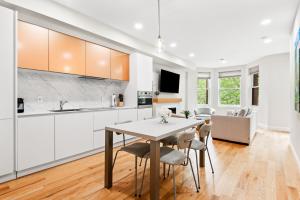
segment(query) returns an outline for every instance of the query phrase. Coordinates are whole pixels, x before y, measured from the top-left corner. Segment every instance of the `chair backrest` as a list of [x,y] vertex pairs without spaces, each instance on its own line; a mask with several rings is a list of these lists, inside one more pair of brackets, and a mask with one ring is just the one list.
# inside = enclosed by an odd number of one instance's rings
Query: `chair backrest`
[[211,129],[212,124],[211,123],[209,124],[203,124],[200,129],[199,134],[200,132],[200,137],[205,137],[209,136]]
[[179,149],[183,149],[190,148],[191,143],[195,136],[195,130],[190,130],[186,131],[180,134],[178,138],[178,145],[177,145]]

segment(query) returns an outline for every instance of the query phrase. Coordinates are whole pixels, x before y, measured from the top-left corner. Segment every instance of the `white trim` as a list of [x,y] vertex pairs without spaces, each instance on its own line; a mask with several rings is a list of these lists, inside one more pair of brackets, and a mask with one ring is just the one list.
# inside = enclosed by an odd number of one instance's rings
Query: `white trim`
[[299,157],[295,149],[291,140],[291,137],[290,139],[290,145],[289,145],[291,149],[293,155],[296,161],[296,163],[298,167],[298,168],[300,172],[300,154]]
[[290,132],[290,128],[288,127],[280,127],[272,126],[268,126],[268,129],[274,131],[284,132],[288,132],[289,133]]
[[12,180],[16,179],[17,177],[16,178],[16,173],[15,172],[7,175],[5,175],[0,177],[0,183],[2,183]]
[[268,126],[267,125],[262,123],[258,123],[258,127],[262,129],[268,129]]

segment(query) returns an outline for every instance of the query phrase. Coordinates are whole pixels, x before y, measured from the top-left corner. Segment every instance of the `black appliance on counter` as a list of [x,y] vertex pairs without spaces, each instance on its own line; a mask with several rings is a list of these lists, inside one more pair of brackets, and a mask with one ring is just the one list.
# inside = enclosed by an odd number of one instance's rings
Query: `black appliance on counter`
[[18,98],[17,101],[17,112],[20,113],[24,113],[24,99],[22,98]]
[[138,91],[137,95],[138,101],[138,108],[152,107],[152,100],[153,96],[152,91]]

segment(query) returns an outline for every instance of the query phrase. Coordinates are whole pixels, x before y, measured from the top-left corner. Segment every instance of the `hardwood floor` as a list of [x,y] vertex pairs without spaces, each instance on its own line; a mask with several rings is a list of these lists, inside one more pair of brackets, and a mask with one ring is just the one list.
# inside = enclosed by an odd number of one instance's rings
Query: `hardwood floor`
[[[285,133],[272,132],[268,131],[259,131],[256,136],[252,145],[248,146],[213,140],[210,146],[215,173],[213,176],[207,159],[206,168],[200,168],[201,180],[201,189],[199,193],[196,193],[190,168],[186,167],[176,167],[177,199],[211,199],[215,200],[240,199],[258,200],[273,199],[283,200],[288,199],[300,199],[300,172],[289,145],[289,135]],[[104,170],[104,153],[102,153],[79,160],[53,168],[12,181],[0,185],[0,199],[81,199],[103,199],[107,200],[126,199],[134,199],[133,193],[134,191],[134,157],[121,152],[116,164],[114,171],[114,186],[109,190],[103,188]],[[161,199],[173,199],[172,184],[172,178],[171,176],[165,180],[161,179]],[[149,199],[149,170],[147,171],[143,194],[140,199]],[[142,176],[142,167],[139,167],[139,172],[138,177]],[[193,151],[191,155],[194,156]]]

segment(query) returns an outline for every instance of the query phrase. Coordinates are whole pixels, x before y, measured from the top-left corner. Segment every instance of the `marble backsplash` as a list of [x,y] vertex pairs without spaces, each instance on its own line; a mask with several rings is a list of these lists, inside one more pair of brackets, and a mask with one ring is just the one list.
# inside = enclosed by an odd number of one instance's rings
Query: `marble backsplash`
[[111,94],[124,94],[127,83],[125,82],[106,79],[101,80],[97,79],[92,79],[80,78],[75,75],[71,75],[39,71],[23,69],[18,69],[18,97],[23,98],[25,103],[25,112],[36,112],[54,109],[59,109],[59,100],[66,100],[69,102],[63,107],[68,108],[79,108],[102,107],[107,107],[111,106]]

